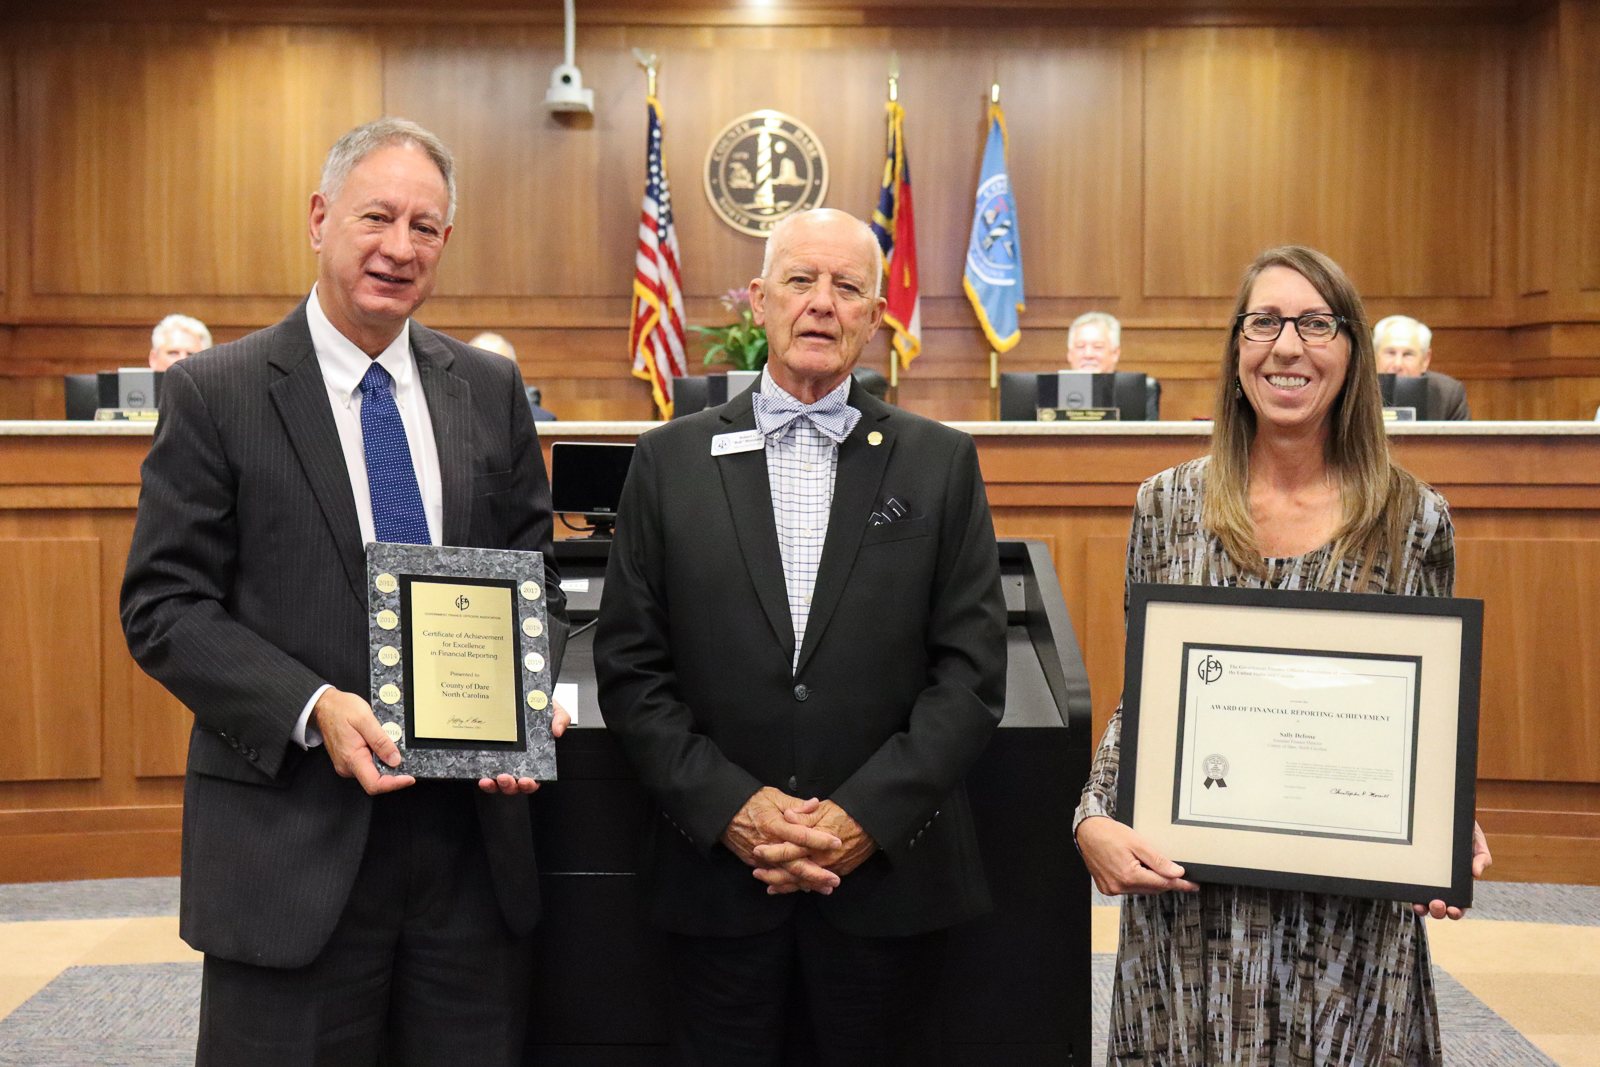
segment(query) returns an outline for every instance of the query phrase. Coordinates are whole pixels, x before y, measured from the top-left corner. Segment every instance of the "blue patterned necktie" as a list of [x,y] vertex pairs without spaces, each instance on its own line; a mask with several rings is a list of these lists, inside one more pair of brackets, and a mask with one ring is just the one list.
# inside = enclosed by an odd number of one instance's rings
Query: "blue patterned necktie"
[[374,360],[360,383],[362,401],[360,413],[370,502],[376,538],[378,542],[428,545],[431,539],[406,433],[392,393],[392,377]]
[[821,432],[836,443],[842,443],[861,417],[861,412],[845,403],[846,390],[834,390],[815,403],[807,406],[785,392],[779,391],[779,396],[755,391],[752,399],[757,428],[766,437],[782,438],[797,419],[806,418]]

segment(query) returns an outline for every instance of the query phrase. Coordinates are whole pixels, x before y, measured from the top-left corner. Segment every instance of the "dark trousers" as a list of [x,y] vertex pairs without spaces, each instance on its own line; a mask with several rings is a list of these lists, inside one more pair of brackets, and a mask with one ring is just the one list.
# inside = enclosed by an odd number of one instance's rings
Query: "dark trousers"
[[367,845],[349,901],[326,947],[310,965],[293,969],[267,968],[205,956],[197,1067],[367,1067],[378,1063],[422,1067],[459,1063],[488,1067],[514,1064],[520,1056],[530,979],[530,938],[517,938],[507,928],[495,896],[469,782],[426,782],[376,799]]
[[751,936],[725,938],[672,935],[669,940],[673,995],[672,1034],[676,1060],[685,1067],[781,1067],[802,1062],[830,1067],[941,1063],[939,1029],[930,1010],[943,968],[947,938],[944,931],[904,938],[868,938],[841,933],[824,920],[811,896],[801,896],[790,920],[775,930]]

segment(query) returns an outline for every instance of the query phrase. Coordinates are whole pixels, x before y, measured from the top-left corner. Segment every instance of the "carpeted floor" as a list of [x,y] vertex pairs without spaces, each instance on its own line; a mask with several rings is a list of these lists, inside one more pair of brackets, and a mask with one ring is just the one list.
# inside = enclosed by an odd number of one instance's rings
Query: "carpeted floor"
[[200,964],[188,963],[72,967],[0,1022],[0,1066],[13,1067],[188,1067],[194,1062],[200,988]]
[[[193,1062],[201,970],[197,964],[158,964],[71,968],[0,1023],[0,1065],[10,1067],[186,1067]],[[1554,1067],[1554,1063],[1449,975],[1436,971],[1447,1063],[1485,1067]],[[1098,953],[1094,958],[1094,1017],[1097,1022],[1092,1064],[1105,1063],[1105,1036],[1102,1025],[1108,1010],[1114,955]]]
[[[0,1067],[186,1067],[192,1063],[199,996],[200,966],[194,962],[69,966],[0,1022]],[[112,881],[0,886],[0,924],[174,916],[178,907],[176,879],[129,879]],[[1558,1064],[1451,975],[1435,967],[1447,1064],[1478,1067],[1554,1067]],[[1479,921],[1600,926],[1600,887],[1540,886],[1482,883],[1475,915]],[[1093,957],[1094,1016],[1097,1026],[1092,1064],[1104,1064],[1105,1027],[1115,955],[1101,952]],[[1096,904],[1115,903],[1098,897]]]

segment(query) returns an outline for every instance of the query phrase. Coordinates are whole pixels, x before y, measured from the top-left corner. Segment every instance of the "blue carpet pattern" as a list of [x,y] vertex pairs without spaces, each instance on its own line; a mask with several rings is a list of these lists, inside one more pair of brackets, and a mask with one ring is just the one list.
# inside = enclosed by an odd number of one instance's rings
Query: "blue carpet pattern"
[[0,1066],[9,1067],[186,1067],[194,1063],[201,975],[198,962],[70,968],[0,1022]]
[[[186,1067],[193,1063],[201,969],[196,962],[70,968],[0,1022],[0,1067]],[[99,882],[0,885],[0,921],[134,917],[176,914],[177,879],[121,879]],[[1448,974],[1435,968],[1446,1062],[1453,1067],[1553,1067],[1553,1062]],[[1479,885],[1476,918],[1600,925],[1600,887],[1544,886],[1485,883]],[[1092,1065],[1105,1063],[1105,1030],[1115,958],[1111,953],[1093,956],[1094,1041]],[[1095,904],[1112,902],[1096,894]]]
[[85,881],[0,884],[0,922],[154,917],[178,915],[179,878],[126,878]]

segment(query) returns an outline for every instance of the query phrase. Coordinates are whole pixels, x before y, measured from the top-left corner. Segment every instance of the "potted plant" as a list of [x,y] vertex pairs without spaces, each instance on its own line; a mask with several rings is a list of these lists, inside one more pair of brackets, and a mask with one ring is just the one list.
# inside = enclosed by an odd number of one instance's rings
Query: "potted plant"
[[719,364],[729,366],[727,395],[730,399],[755,383],[766,361],[768,345],[765,329],[755,323],[747,291],[742,289],[731,289],[720,299],[723,306],[737,317],[733,323],[719,327],[693,327],[707,342],[703,365],[710,366]]

